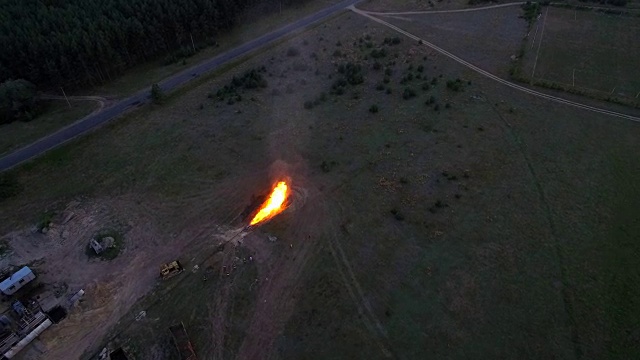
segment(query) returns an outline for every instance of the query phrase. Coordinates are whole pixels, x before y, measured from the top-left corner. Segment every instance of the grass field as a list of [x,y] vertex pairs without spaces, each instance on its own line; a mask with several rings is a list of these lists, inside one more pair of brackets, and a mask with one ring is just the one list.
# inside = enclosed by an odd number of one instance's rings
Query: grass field
[[640,36],[640,17],[628,15],[623,16],[592,11],[584,11],[554,7],[546,7],[539,21],[533,27],[526,48],[522,71],[523,75],[537,79],[598,93],[627,99],[633,101],[640,92],[640,70],[637,65],[640,60],[640,49],[637,45],[637,40]]
[[277,29],[291,22],[336,3],[336,0],[312,0],[302,5],[283,8],[281,12],[273,9],[263,9],[259,4],[248,11],[238,22],[238,26],[232,29],[230,33],[222,34],[217,40],[218,46],[209,46],[204,48],[192,57],[185,59],[186,63],[179,61],[173,64],[165,65],[162,59],[138,66],[129,70],[125,74],[110,82],[92,89],[89,93],[95,95],[104,95],[124,97],[151,85],[207,59],[238,46],[261,35]]
[[382,17],[382,19],[395,25],[467,60],[483,69],[502,77],[507,77],[511,60],[511,56],[517,54],[523,35],[526,31],[527,22],[520,18],[522,11],[519,6],[511,6],[497,9],[457,13],[407,15]]
[[[276,358],[289,359],[396,358],[509,359],[628,359],[640,356],[638,299],[640,214],[639,162],[636,151],[640,128],[636,124],[573,109],[514,92],[478,76],[406,39],[392,40],[397,34],[348,12],[260,55],[187,93],[171,96],[163,106],[148,106],[13,171],[25,191],[1,204],[2,231],[13,231],[42,209],[74,199],[115,199],[124,204],[121,216],[132,209],[148,214],[149,226],[161,229],[157,241],[190,244],[184,253],[173,253],[183,261],[188,271],[160,285],[138,302],[101,343],[93,343],[84,355],[96,354],[108,341],[123,346],[140,360],[175,357],[166,326],[183,320],[199,358]],[[264,192],[278,175],[291,177],[297,206],[247,235],[237,246],[218,247],[223,230],[241,226],[236,219],[254,194]],[[263,66],[267,88],[215,99],[218,90],[246,72]],[[254,262],[237,262],[251,255]],[[142,309],[147,316],[136,321]],[[45,346],[62,346],[46,340]]]
[[58,100],[51,100],[47,101],[42,101],[42,114],[35,119],[29,122],[24,122],[18,121],[0,126],[0,154],[4,154],[16,149],[38,139],[87,115],[98,108],[98,104],[91,101],[74,101],[70,109],[66,102]]

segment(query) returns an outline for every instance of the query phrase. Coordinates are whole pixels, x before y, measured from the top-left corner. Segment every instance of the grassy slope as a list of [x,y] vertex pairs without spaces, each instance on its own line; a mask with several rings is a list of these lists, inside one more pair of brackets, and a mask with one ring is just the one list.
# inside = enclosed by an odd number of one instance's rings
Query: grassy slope
[[[242,102],[231,106],[206,100],[206,94],[228,80],[234,71],[158,108],[149,107],[17,170],[26,193],[1,205],[0,215],[14,221],[51,202],[79,195],[132,196],[141,203],[165,204],[153,212],[169,232],[184,225],[184,218],[206,214],[206,221],[223,218],[252,192],[248,177],[259,177],[275,157],[305,164],[308,186],[316,187],[331,210],[317,213],[326,226],[310,230],[321,239],[319,252],[304,270],[296,307],[271,354],[283,358],[323,358],[382,357],[381,347],[404,359],[428,355],[451,358],[572,358],[579,352],[586,358],[627,358],[639,355],[636,297],[639,272],[634,260],[638,250],[638,188],[633,180],[640,175],[640,165],[634,151],[640,128],[635,124],[563,107],[506,90],[438,57],[428,57],[427,76],[444,75],[436,89],[424,93],[418,80],[411,83],[420,96],[403,101],[400,80],[410,64],[403,64],[414,44],[406,42],[391,48],[389,61],[398,53],[389,95],[374,88],[384,75],[367,67],[365,83],[308,111],[301,104],[330,88],[333,65],[337,39],[349,60],[362,58],[350,44],[368,32],[377,43],[393,34],[349,14],[307,33],[308,47],[293,39],[312,68],[302,73],[286,69],[301,58],[286,58],[286,44],[251,61],[273,72],[267,92],[247,94]],[[473,83],[462,94],[446,90],[444,81],[458,76]],[[432,94],[453,106],[438,113],[423,103]],[[288,83],[296,89],[293,94],[269,95],[270,88],[284,89]],[[195,335],[194,346],[205,350],[208,339]],[[409,58],[414,67],[423,62],[420,50]],[[381,112],[372,115],[367,108],[378,103]],[[403,222],[393,218],[392,208],[404,216]],[[317,63],[308,59],[311,51],[320,55]],[[321,170],[322,161],[332,165],[328,173]],[[170,298],[177,304],[187,304],[187,299]],[[188,325],[190,334],[198,331],[197,325]],[[438,199],[449,207],[434,207]],[[237,185],[232,192],[224,183]]]
[[[531,45],[527,45],[523,71],[528,76],[531,72],[537,56],[536,74],[537,78],[572,86],[572,71],[576,69],[575,80],[576,86],[602,92],[608,94],[615,88],[618,95],[633,99],[640,89],[640,76],[636,64],[640,54],[634,46],[640,30],[637,17],[623,17],[587,11],[578,11],[553,7],[549,7],[542,43],[538,57],[537,52],[540,38],[539,37],[531,50]],[[541,30],[543,16],[539,23]],[[585,47],[589,47],[590,51],[584,51]],[[587,43],[582,39],[588,39]]]
[[91,101],[74,101],[71,108],[63,101],[54,100],[52,101],[44,101],[42,114],[32,121],[28,122],[15,122],[0,126],[0,154],[7,153],[29,143],[73,122],[81,118],[97,108],[98,104]]
[[314,0],[301,5],[282,9],[282,12],[273,12],[275,9],[268,9],[268,15],[264,16],[266,12],[258,6],[254,9],[249,9],[247,14],[238,21],[238,26],[229,33],[221,35],[216,41],[220,46],[210,46],[203,49],[191,58],[186,59],[185,65],[180,61],[170,65],[164,65],[162,59],[135,67],[122,76],[115,80],[92,90],[91,93],[101,95],[106,94],[123,97],[129,95],[163,79],[186,69],[196,64],[242,44],[259,36],[269,32],[337,2],[333,0]]

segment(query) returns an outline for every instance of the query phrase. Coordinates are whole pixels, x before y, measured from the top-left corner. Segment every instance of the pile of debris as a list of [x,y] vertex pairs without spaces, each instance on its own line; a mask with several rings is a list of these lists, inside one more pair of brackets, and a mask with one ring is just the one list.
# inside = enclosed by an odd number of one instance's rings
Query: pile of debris
[[107,236],[100,239],[93,239],[90,241],[90,245],[97,255],[99,255],[105,251],[105,250],[110,248],[115,247],[115,240],[113,237]]

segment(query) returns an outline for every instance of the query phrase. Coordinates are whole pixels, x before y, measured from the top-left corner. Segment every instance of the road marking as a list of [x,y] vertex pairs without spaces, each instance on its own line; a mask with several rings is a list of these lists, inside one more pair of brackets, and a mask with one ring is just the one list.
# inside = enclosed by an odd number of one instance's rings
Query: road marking
[[579,103],[569,100],[544,93],[510,82],[488,72],[435,45],[383,20],[370,15],[367,12],[357,9],[354,5],[347,7],[352,11],[390,28],[408,37],[417,41],[421,41],[421,45],[425,45],[438,52],[471,69],[479,73],[484,76],[489,78],[504,85],[531,95],[566,105],[585,110],[598,113],[625,119],[640,123],[640,117],[630,115]]
[[536,68],[540,50],[542,44],[545,27],[547,17],[549,9],[549,7],[548,6],[545,12],[545,16],[543,22],[541,33],[541,37],[539,43],[538,49],[536,55],[533,68],[531,77],[534,78]]

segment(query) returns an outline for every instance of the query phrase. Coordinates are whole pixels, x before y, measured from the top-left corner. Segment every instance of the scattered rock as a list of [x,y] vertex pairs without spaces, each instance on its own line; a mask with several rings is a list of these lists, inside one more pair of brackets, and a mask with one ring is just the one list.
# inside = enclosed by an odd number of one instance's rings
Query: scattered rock
[[268,237],[269,241],[274,242],[278,240],[276,236],[270,235],[268,235]]
[[101,242],[102,243],[101,245],[105,248],[110,248],[114,246],[115,244],[115,239],[112,237],[104,237]]

